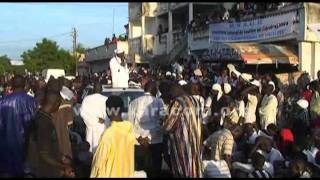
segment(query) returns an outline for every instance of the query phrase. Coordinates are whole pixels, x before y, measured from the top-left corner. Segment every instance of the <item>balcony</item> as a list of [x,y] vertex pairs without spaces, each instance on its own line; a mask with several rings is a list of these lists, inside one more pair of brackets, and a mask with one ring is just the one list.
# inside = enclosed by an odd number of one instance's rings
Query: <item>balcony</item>
[[169,7],[168,9],[169,4],[167,3],[158,3],[158,6],[155,12],[155,15],[158,16],[162,15],[166,13],[168,13]]
[[203,28],[202,28],[192,32],[193,41],[194,40],[208,39],[209,37],[209,27],[205,27]]
[[172,10],[188,5],[188,3],[183,2],[185,3],[170,3],[170,9]]
[[153,55],[154,43],[154,36],[152,35],[145,35],[143,45],[143,53],[149,55],[153,56],[151,55]]
[[178,43],[180,42],[184,35],[184,32],[180,30],[176,30],[178,31],[173,31],[173,44],[174,46]]
[[142,10],[141,3],[129,3],[129,19],[130,21],[134,21],[141,17],[142,13]]
[[130,52],[131,50],[130,54],[132,53],[137,54],[141,54],[142,52],[141,37],[137,37],[135,38],[129,39]]
[[166,54],[167,50],[167,41],[168,33],[165,33],[161,35],[160,43],[159,40],[159,35],[155,36],[154,45],[154,54],[157,55],[162,55]]

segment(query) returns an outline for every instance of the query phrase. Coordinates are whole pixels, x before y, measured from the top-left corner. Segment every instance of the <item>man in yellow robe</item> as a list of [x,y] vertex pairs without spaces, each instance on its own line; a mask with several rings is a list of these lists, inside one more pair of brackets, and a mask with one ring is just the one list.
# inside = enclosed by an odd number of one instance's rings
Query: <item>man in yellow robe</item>
[[121,117],[121,113],[124,107],[123,102],[121,98],[117,96],[110,96],[106,102],[106,106],[107,114],[111,121],[111,126],[104,131],[100,139],[98,147],[94,155],[91,173],[90,178],[100,178],[117,177],[121,178],[130,177],[134,177],[134,146],[136,141],[133,129],[133,125],[128,121],[123,121]]

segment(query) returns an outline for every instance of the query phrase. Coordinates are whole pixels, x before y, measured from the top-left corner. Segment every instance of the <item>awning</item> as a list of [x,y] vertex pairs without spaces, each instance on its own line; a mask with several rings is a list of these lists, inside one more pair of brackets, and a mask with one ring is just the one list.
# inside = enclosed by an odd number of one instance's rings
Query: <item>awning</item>
[[211,59],[218,60],[226,60],[243,61],[247,64],[295,64],[293,65],[299,64],[298,57],[291,47],[272,44],[245,43],[214,43],[209,51],[209,55]]

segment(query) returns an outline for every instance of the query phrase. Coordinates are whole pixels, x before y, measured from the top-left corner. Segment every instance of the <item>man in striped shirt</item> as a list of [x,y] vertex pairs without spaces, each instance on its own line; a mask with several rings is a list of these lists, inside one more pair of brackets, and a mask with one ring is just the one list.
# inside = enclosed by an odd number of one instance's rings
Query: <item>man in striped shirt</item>
[[205,146],[211,150],[211,159],[218,161],[225,160],[230,168],[231,168],[231,158],[235,141],[237,139],[241,136],[242,132],[242,128],[239,126],[232,126],[226,123],[225,122],[224,127],[224,128],[218,131],[213,133],[204,143]]

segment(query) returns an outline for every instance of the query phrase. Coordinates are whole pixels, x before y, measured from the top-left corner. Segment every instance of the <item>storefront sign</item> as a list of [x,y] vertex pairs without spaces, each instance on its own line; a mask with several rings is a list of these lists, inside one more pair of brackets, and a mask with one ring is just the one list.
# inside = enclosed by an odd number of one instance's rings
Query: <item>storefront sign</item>
[[219,23],[214,23],[210,24],[209,28],[210,32],[209,35],[209,39],[210,43],[219,42],[238,42],[253,41],[270,39],[275,38],[283,37],[291,35],[298,35],[299,23],[299,18],[298,11],[288,12],[283,14],[262,18],[258,18],[251,20],[231,23],[227,22]]
[[238,49],[235,48],[228,45],[229,44],[219,43],[214,43],[209,49],[209,55],[211,59],[216,60],[241,60],[241,55]]

